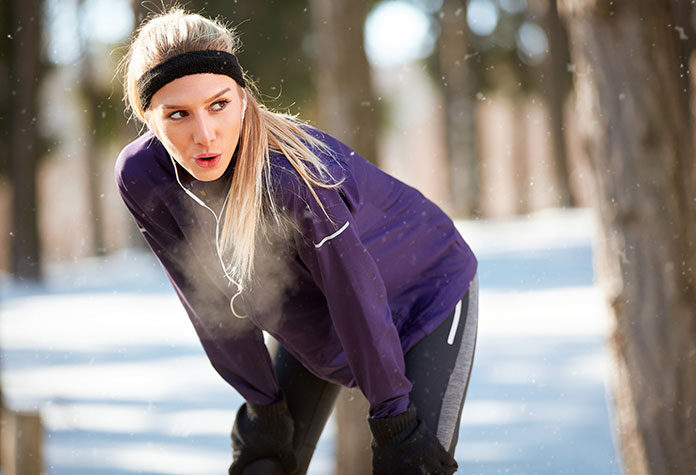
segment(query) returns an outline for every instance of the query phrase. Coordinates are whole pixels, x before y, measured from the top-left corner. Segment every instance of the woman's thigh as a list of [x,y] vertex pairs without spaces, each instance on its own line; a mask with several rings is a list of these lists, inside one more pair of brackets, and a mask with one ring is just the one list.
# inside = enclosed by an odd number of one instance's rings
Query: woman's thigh
[[415,345],[405,356],[406,374],[413,385],[409,400],[416,406],[420,418],[438,438],[444,447],[453,455],[456,446],[460,418],[470,376],[476,341],[478,317],[478,280],[474,278],[467,293],[458,306],[438,328]]
[[340,386],[324,381],[311,373],[279,344],[273,339],[268,346],[271,357],[279,384],[284,393],[295,424],[294,446],[300,469],[298,473],[305,473],[324,427],[330,415],[339,392]]

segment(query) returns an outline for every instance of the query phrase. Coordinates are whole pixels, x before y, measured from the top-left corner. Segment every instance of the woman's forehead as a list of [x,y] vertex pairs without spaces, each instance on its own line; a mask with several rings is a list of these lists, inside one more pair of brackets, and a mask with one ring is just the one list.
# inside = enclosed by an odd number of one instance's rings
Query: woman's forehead
[[237,85],[236,81],[229,76],[210,73],[200,73],[181,77],[168,83],[156,92],[152,98],[152,107],[162,107],[169,108],[173,106],[193,105],[206,103],[220,96],[236,91]]

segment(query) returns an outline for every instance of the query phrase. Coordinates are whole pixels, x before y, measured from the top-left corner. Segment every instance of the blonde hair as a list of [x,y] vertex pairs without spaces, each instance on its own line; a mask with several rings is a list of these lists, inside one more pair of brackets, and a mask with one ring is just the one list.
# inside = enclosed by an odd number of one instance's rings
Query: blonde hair
[[[306,131],[296,117],[268,110],[257,98],[255,85],[245,73],[247,108],[240,136],[238,156],[226,206],[223,211],[221,241],[222,254],[229,257],[230,262],[225,270],[236,278],[238,286],[252,277],[257,238],[265,233],[264,226],[271,221],[280,224],[283,220],[271,196],[272,186],[270,182],[270,151],[281,152],[292,165],[326,214],[313,186],[330,188],[339,186],[315,151],[329,152],[327,145]],[[197,14],[188,13],[178,6],[145,20],[136,33],[128,51],[121,64],[121,69],[125,69],[124,80],[124,100],[133,117],[145,124],[146,120],[137,92],[137,80],[144,72],[170,57],[189,51],[202,50],[219,50],[236,54],[240,47],[240,43],[234,31],[217,19],[213,20]]]

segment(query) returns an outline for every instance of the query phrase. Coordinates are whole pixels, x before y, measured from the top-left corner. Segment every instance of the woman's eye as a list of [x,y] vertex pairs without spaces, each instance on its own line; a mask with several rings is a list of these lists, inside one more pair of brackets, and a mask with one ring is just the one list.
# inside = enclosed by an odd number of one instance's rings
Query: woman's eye
[[222,100],[213,104],[212,109],[216,111],[220,111],[224,109],[229,102],[228,100]]
[[172,113],[168,116],[170,118],[176,120],[183,118],[185,116],[185,112],[180,110]]

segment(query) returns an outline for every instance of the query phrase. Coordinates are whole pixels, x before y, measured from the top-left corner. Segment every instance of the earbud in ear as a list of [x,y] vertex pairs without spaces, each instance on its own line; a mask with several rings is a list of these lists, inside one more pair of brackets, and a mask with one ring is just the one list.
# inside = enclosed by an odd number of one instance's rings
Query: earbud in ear
[[246,93],[243,98],[243,104],[241,118],[241,122],[243,122],[247,105],[247,102]]
[[150,131],[156,135],[156,132],[153,126],[152,119],[151,117],[147,117],[146,119],[146,123],[149,131]]

